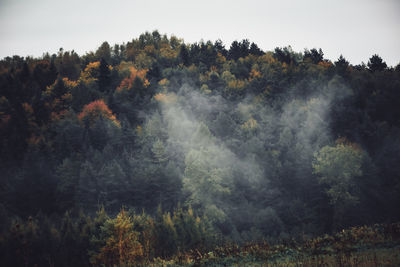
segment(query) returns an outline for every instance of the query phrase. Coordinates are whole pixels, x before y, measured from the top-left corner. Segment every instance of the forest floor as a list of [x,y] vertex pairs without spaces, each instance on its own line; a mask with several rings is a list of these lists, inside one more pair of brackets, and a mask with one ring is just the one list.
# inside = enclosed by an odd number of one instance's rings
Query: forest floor
[[256,267],[283,266],[287,267],[292,266],[357,266],[363,266],[367,267],[372,266],[400,266],[400,247],[395,248],[371,249],[362,251],[352,252],[348,254],[338,253],[340,254],[318,255],[303,255],[299,254],[295,256],[291,255],[287,256],[279,256],[274,259],[258,259],[252,256],[216,258],[203,260],[197,263],[186,265],[180,265],[184,266],[245,266]]
[[203,254],[196,250],[186,254],[178,256],[168,261],[162,260],[154,261],[150,266],[253,266],[353,266],[400,266],[400,223],[393,224],[378,224],[371,226],[354,227],[349,229],[343,230],[333,235],[328,235],[304,241],[300,243],[293,241],[285,242],[282,244],[271,246],[265,242],[244,245],[240,247],[234,244],[218,247],[212,251]]

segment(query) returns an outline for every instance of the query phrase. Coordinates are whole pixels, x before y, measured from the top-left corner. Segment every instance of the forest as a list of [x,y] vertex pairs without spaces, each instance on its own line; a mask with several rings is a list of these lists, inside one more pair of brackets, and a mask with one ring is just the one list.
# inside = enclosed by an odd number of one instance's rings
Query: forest
[[287,46],[265,52],[247,38],[225,46],[221,40],[188,44],[176,36],[168,36],[155,31],[145,33],[129,42],[112,46],[106,41],[93,52],[82,55],[60,48],[57,54],[44,53],[41,58],[12,56],[0,60],[0,266],[179,266],[209,265],[203,260],[219,255],[263,252],[260,262],[268,261],[264,249],[287,251],[278,245],[303,244],[307,251],[319,244],[354,239],[368,237],[368,241],[356,244],[383,244],[400,245],[400,166],[400,65],[390,66],[377,54],[371,56],[366,64],[352,65],[341,55],[335,62],[325,58],[321,47],[298,52]]

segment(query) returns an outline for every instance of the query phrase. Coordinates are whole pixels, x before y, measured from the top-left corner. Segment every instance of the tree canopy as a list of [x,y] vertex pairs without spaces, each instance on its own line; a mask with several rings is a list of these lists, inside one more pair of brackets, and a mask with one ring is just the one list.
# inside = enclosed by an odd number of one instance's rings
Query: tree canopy
[[[98,49],[83,55],[61,49],[56,55],[44,54],[39,58],[13,56],[0,60],[0,250],[8,266],[28,265],[87,266],[91,264],[126,265],[159,257],[166,258],[188,251],[205,251],[222,240],[243,243],[256,240],[276,241],[286,237],[297,239],[331,232],[348,226],[399,221],[400,175],[397,159],[400,152],[400,110],[398,106],[400,78],[400,67],[389,67],[379,55],[373,55],[367,64],[351,65],[342,54],[335,62],[325,58],[321,47],[297,52],[289,46],[265,51],[249,39],[237,40],[226,46],[221,40],[186,43],[178,37],[164,35],[155,31],[145,33],[127,43],[111,45],[105,41]],[[56,246],[68,246],[68,252],[63,251]]]

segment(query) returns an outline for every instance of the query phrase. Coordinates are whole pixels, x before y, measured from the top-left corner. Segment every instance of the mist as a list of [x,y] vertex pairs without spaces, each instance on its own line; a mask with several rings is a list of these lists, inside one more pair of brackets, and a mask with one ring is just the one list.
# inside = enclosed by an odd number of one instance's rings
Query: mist
[[[152,139],[163,143],[168,159],[178,165],[184,194],[187,198],[184,203],[203,213],[213,222],[219,225],[223,231],[234,234],[236,241],[250,240],[259,234],[251,232],[263,231],[257,238],[267,235],[278,235],[290,230],[285,228],[277,210],[282,209],[286,200],[291,197],[282,188],[282,176],[287,175],[300,187],[318,186],[318,182],[313,173],[311,165],[315,152],[334,141],[330,126],[331,106],[340,99],[348,97],[352,94],[346,85],[336,83],[336,77],[326,83],[314,86],[323,89],[307,88],[308,92],[318,92],[308,95],[293,96],[273,107],[257,104],[258,98],[251,93],[240,100],[230,100],[217,93],[205,92],[190,85],[194,81],[186,82],[179,88],[159,89],[160,93],[156,94],[153,100],[157,103],[157,109],[146,117],[144,129]],[[305,191],[295,197],[302,200],[307,197]]]
[[132,248],[140,257],[150,260],[159,257],[163,259],[197,250],[206,253],[219,245],[266,241],[270,244],[291,241],[301,242],[320,235],[330,234],[345,228],[377,223],[390,223],[398,220],[399,172],[396,159],[399,152],[399,67],[391,68],[377,55],[372,55],[367,65],[352,65],[342,56],[333,62],[325,58],[321,48],[296,52],[290,47],[278,47],[273,51],[264,51],[248,40],[233,41],[228,50],[221,41],[186,44],[182,40],[155,32],[146,33],[128,43],[111,47],[106,41],[94,52],[81,56],[72,51],[60,50],[57,54],[34,58],[10,57],[0,62],[0,126],[1,140],[0,229],[10,241],[16,232],[26,236],[40,236],[42,243],[50,237],[57,244],[80,242],[82,262],[101,262],[105,248],[114,241],[113,230],[125,225],[130,237]]

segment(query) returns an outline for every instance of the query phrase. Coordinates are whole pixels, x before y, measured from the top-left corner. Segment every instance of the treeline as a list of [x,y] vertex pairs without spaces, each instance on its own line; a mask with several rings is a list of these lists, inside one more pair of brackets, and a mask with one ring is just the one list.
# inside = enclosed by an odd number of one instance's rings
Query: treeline
[[103,208],[99,209],[94,217],[86,216],[82,211],[74,216],[68,212],[54,221],[41,214],[24,220],[18,219],[13,221],[11,229],[0,239],[1,253],[1,264],[7,266],[145,266],[151,262],[155,262],[159,259],[177,258],[193,251],[204,253],[217,244],[217,236],[213,231],[206,218],[196,217],[191,209],[185,210],[179,207],[172,213],[162,213],[160,206],[154,218],[143,212],[138,214],[123,209],[114,217],[109,217]]
[[[321,48],[295,52],[289,47],[277,48],[273,51],[262,51],[257,45],[246,40],[232,42],[228,50],[221,41],[186,44],[175,36],[168,37],[155,32],[143,34],[127,44],[111,46],[105,41],[96,51],[80,56],[73,51],[60,51],[53,55],[45,54],[40,58],[7,57],[0,62],[0,226],[3,237],[15,232],[15,220],[22,220],[28,230],[29,218],[43,217],[51,225],[57,225],[66,212],[76,213],[80,210],[94,218],[100,204],[114,217],[124,206],[137,212],[144,211],[155,219],[158,205],[172,214],[180,202],[185,208],[192,207],[195,216],[204,217],[214,232],[236,242],[318,235],[354,225],[399,221],[398,204],[400,200],[400,171],[397,158],[400,153],[400,110],[397,103],[400,96],[400,66],[390,67],[377,55],[373,55],[366,64],[352,65],[342,56],[333,62],[325,58]],[[64,249],[74,249],[75,245],[65,245]]]

